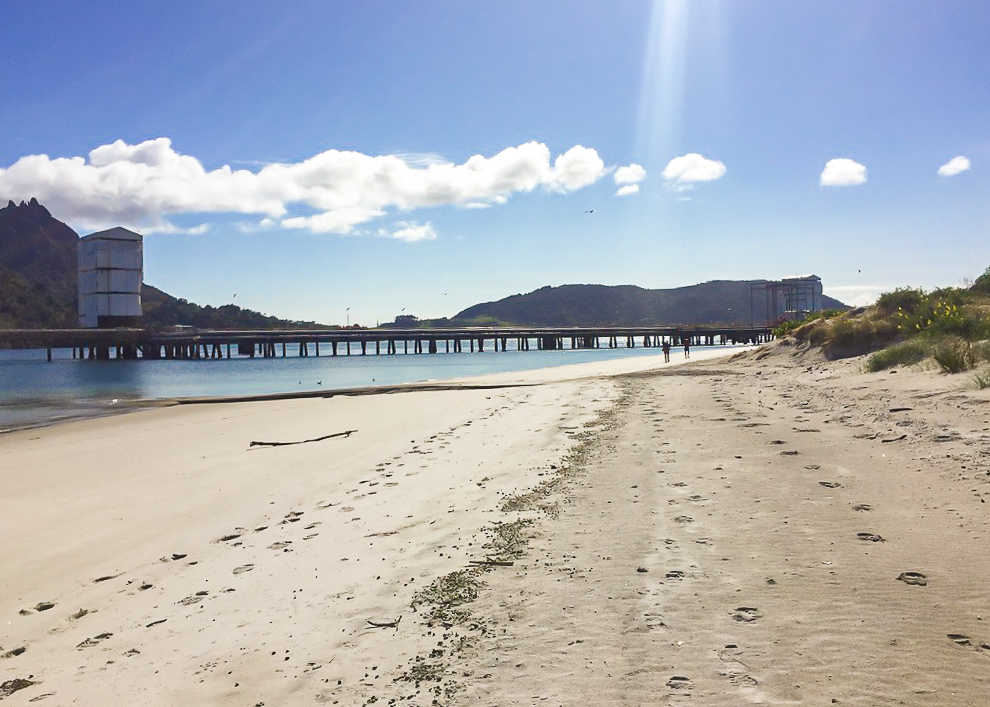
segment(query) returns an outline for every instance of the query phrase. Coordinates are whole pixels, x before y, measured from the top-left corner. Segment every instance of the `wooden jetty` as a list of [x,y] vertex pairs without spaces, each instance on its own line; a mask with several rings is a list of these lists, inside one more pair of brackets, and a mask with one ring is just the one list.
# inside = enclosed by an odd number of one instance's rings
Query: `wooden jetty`
[[733,344],[758,344],[773,340],[772,328],[709,326],[653,326],[649,327],[484,327],[421,329],[380,328],[370,329],[261,330],[240,331],[183,329],[178,331],[158,331],[143,329],[0,330],[0,348],[46,349],[49,362],[54,348],[72,348],[74,358],[99,360],[168,359],[216,360],[235,356],[272,358],[289,356],[388,355],[402,354],[508,351],[510,341],[519,351],[612,348],[659,347],[665,342],[675,346],[707,346]]

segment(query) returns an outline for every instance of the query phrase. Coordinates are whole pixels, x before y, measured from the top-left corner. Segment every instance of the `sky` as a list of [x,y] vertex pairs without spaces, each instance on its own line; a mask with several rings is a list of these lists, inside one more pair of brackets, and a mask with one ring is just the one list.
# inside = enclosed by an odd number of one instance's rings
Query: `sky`
[[713,280],[774,279],[813,272],[822,278],[825,293],[850,304],[865,304],[893,288],[957,286],[982,274],[990,261],[990,8],[984,0],[692,0],[320,1],[200,0],[190,2],[9,0],[0,25],[0,201],[36,198],[81,235],[119,225],[144,234],[145,282],[202,305],[235,304],[285,318],[372,326],[404,314],[427,318],[452,316],[466,307],[551,285],[596,284],[672,288]]

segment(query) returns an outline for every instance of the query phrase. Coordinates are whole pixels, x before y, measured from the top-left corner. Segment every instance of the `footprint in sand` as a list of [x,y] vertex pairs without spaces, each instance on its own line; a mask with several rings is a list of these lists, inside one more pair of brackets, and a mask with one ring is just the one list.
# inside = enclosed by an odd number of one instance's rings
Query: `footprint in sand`
[[886,542],[886,539],[881,536],[877,534],[866,532],[857,533],[857,539],[864,541],[877,543],[878,542]]
[[193,595],[190,595],[175,603],[180,605],[189,606],[201,602],[208,593],[205,591],[200,591]]
[[837,488],[841,486],[841,483],[833,481],[818,481],[819,485],[828,488]]
[[659,613],[646,613],[645,615],[647,629],[651,629],[666,628],[667,626]]
[[946,636],[958,646],[968,649],[990,651],[990,642],[977,642],[968,635],[951,633]]
[[102,633],[90,638],[86,639],[76,646],[77,649],[92,647],[109,638],[114,634],[111,633]]
[[929,583],[925,574],[915,571],[904,571],[896,579],[910,585],[925,586]]
[[690,523],[695,521],[691,516],[681,515],[683,516],[678,516],[674,518],[674,521],[680,523]]
[[869,504],[857,504],[853,506],[853,510],[856,511],[865,512],[872,511],[873,507]]
[[761,612],[756,608],[752,607],[738,607],[735,611],[732,616],[734,620],[747,623],[756,621],[758,619],[762,616]]
[[682,676],[672,676],[667,682],[666,684],[669,688],[677,690],[686,690],[691,688],[695,685],[688,677]]
[[736,657],[742,653],[742,651],[737,644],[726,644],[724,648],[716,650],[716,654],[725,665],[725,669],[718,671],[719,675],[729,680],[733,685],[737,686],[752,687],[758,684],[757,680],[748,674],[748,666]]
[[254,569],[254,564],[245,564],[247,565],[240,566],[234,569],[233,572],[235,575],[250,571]]
[[280,550],[285,548],[293,542],[291,541],[278,541],[268,546],[268,549],[276,550]]

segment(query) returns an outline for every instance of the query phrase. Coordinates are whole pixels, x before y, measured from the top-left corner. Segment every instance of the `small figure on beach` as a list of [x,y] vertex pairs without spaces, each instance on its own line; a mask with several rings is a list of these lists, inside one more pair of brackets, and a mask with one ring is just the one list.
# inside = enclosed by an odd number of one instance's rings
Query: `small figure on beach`
[[688,339],[684,339],[684,357],[686,358],[690,358],[690,343]]
[[664,357],[665,362],[670,362],[670,357],[671,345],[669,341],[664,341],[662,345],[662,349]]

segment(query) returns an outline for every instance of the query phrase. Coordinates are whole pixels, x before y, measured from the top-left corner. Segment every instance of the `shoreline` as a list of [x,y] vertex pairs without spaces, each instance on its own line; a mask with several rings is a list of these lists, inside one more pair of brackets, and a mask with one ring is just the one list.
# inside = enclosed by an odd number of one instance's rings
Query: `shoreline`
[[[21,423],[10,423],[0,427],[0,436],[13,432],[43,428],[82,420],[117,416],[159,407],[178,405],[321,398],[329,398],[335,395],[365,395],[388,394],[413,390],[441,390],[480,386],[503,387],[510,385],[523,385],[586,375],[597,375],[601,372],[611,371],[616,373],[644,369],[658,363],[662,354],[601,361],[571,363],[506,372],[499,372],[469,376],[454,376],[449,378],[401,383],[344,387],[297,391],[234,395],[180,396],[153,398],[130,398],[120,402],[88,407],[85,411],[68,412],[64,407],[52,406],[51,409],[61,411],[57,417],[44,417]],[[697,361],[713,356],[721,356],[754,348],[746,346],[700,348],[695,350]],[[675,358],[668,365],[676,365],[685,361]]]
[[[572,370],[546,381],[494,380],[500,387],[408,391],[403,394],[174,406],[135,416],[83,421],[0,437],[5,460],[0,528],[9,541],[0,550],[6,589],[0,601],[0,681],[30,681],[6,699],[17,705],[49,694],[57,703],[244,704],[497,703],[613,704],[627,702],[798,703],[971,705],[987,693],[990,637],[981,617],[990,570],[985,497],[990,496],[989,392],[962,389],[965,380],[898,368],[896,374],[862,374],[856,361],[826,362],[779,346],[716,360],[614,373]],[[298,442],[355,429],[349,436],[277,448],[251,448],[251,439]]]

